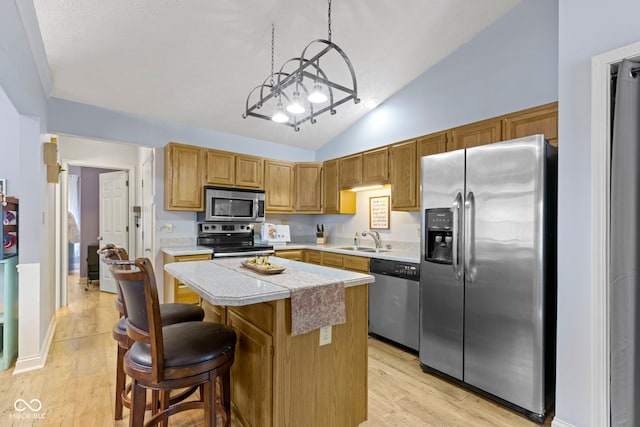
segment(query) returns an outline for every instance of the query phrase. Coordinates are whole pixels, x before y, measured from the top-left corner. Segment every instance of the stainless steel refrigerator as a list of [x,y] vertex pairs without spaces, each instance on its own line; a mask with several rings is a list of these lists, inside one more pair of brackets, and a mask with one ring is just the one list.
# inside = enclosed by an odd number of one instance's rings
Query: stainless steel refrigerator
[[543,421],[553,401],[555,375],[557,149],[547,143],[542,134],[518,139],[423,157],[421,161],[421,203],[420,340],[419,358],[424,371],[442,374],[517,410],[539,422]]

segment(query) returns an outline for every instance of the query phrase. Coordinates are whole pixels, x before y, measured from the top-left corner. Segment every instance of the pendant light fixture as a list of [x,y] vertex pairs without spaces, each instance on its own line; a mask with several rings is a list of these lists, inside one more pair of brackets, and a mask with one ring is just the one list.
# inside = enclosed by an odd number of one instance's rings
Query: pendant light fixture
[[[326,112],[336,114],[336,107],[350,100],[357,104],[361,101],[357,95],[357,83],[354,69],[345,52],[332,41],[331,14],[331,0],[328,0],[328,39],[315,39],[306,46],[299,57],[289,58],[278,71],[274,71],[274,55],[275,25],[272,24],[271,53],[271,74],[259,85],[253,88],[247,97],[243,119],[250,116],[288,125],[298,132],[301,124],[307,122],[316,123],[316,118]],[[326,62],[338,67],[344,67],[344,71],[338,68],[326,69],[320,68],[320,59],[332,54],[335,60]],[[327,76],[333,72],[346,78],[347,82],[336,82]]]
[[275,112],[271,118],[272,121],[279,123],[286,123],[290,120],[289,119],[288,115],[285,113],[281,102],[278,102],[276,106]]

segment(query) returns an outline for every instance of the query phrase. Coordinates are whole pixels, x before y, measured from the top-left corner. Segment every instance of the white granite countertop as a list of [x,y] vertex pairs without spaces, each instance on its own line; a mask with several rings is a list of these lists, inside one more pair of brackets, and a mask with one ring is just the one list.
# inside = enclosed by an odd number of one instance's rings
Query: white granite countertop
[[[341,249],[349,246],[344,244],[340,245],[334,245],[328,244],[324,245],[306,244],[302,244],[288,243],[290,244],[274,246],[274,250],[303,249],[308,249],[324,251],[373,258],[384,259],[407,262],[420,263],[420,256],[419,251],[408,250],[399,248],[394,248],[380,252],[372,252],[348,249]],[[367,247],[362,245],[359,247]],[[372,245],[370,249],[374,249]]]
[[212,254],[213,252],[212,248],[201,246],[176,246],[174,247],[163,247],[162,251],[168,255],[173,256],[201,255],[202,254]]
[[[256,279],[218,265],[211,261],[167,263],[164,268],[170,274],[188,286],[197,293],[205,300],[215,305],[240,306],[282,299],[290,297],[290,290],[267,281],[269,276],[265,276],[265,280]],[[345,287],[361,285],[374,282],[374,276],[285,259],[272,256],[270,262],[285,267],[286,271],[281,274],[295,274],[296,270],[317,274],[343,281]],[[244,258],[237,258],[239,265]]]
[[[290,243],[285,245],[274,245],[274,250],[284,250],[309,249],[374,258],[417,263],[420,263],[420,255],[416,251],[399,248],[392,248],[391,250],[380,252],[371,252],[358,250],[342,249],[348,245],[332,245],[300,244]],[[189,255],[210,254],[213,252],[211,248],[199,246],[176,246],[174,247],[163,247],[162,251],[167,254],[173,256],[182,256]]]

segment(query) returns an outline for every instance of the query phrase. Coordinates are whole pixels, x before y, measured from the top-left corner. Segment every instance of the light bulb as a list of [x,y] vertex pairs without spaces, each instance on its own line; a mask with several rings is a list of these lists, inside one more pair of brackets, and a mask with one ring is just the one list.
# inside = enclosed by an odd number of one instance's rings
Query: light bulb
[[328,98],[323,91],[321,86],[320,83],[316,82],[311,93],[307,98],[309,102],[316,104],[325,102]]
[[289,119],[288,115],[284,113],[284,110],[281,102],[278,102],[274,115],[272,116],[272,120],[278,123],[285,123],[289,121]]
[[286,108],[290,113],[295,114],[299,114],[304,113],[305,109],[300,102],[300,93],[297,91],[293,92],[292,101]]

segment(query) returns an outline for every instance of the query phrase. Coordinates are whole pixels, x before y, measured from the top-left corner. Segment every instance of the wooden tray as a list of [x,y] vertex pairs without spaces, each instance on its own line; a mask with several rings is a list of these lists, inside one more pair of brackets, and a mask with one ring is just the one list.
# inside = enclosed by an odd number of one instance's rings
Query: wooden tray
[[277,274],[281,273],[286,270],[284,267],[278,266],[272,263],[271,266],[276,268],[266,268],[265,265],[258,264],[252,263],[245,261],[240,264],[245,267],[255,271],[262,274]]

